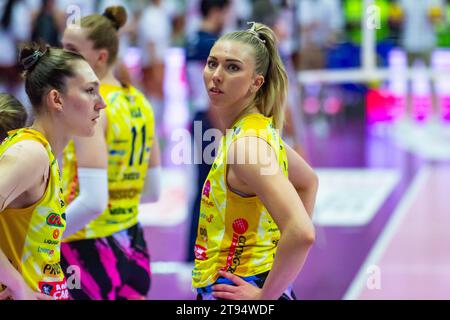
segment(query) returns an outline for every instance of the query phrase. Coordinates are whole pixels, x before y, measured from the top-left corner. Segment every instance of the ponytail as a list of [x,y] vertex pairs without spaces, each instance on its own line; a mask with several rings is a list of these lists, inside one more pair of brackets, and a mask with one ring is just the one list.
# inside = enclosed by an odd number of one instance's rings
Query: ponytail
[[125,8],[121,6],[113,6],[105,9],[104,13],[102,15],[96,14],[89,15],[81,19],[81,27],[86,30],[87,38],[93,42],[94,49],[105,49],[109,52],[108,60],[108,64],[112,65],[115,61],[117,57],[119,49],[119,39],[118,32],[120,28],[124,26],[127,20],[127,14]]

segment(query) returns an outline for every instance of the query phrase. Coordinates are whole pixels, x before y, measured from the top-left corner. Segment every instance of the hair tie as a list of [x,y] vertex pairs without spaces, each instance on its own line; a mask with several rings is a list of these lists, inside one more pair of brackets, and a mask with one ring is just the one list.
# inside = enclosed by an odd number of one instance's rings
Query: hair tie
[[43,55],[47,52],[47,47],[42,53],[40,50],[36,50],[29,56],[21,60],[21,63],[24,69],[27,70],[28,70],[38,62]]
[[266,43],[266,40],[261,39],[258,33],[255,28],[256,28],[256,22],[247,22],[247,24],[252,24],[251,28],[247,29],[246,31],[250,33],[254,36],[260,41],[264,44]]

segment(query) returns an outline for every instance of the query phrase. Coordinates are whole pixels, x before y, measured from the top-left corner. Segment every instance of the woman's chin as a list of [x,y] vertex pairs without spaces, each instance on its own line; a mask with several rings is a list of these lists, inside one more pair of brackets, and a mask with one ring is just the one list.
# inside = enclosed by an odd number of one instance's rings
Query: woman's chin
[[95,126],[93,126],[91,127],[86,128],[83,130],[81,130],[75,134],[76,136],[83,137],[90,137],[94,136],[95,130]]

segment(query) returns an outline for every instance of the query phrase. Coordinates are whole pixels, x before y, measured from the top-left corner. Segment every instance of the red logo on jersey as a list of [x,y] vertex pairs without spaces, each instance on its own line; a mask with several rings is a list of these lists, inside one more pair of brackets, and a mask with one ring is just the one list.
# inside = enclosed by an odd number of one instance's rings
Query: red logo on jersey
[[64,227],[63,226],[60,215],[56,213],[50,213],[47,217],[46,221],[48,225],[60,228]]
[[38,286],[39,286],[40,291],[45,294],[51,296],[57,300],[68,300],[69,296],[67,285],[65,280],[58,282],[39,282]]
[[210,197],[210,193],[211,185],[209,180],[207,180],[204,186],[203,191],[203,195],[204,195],[208,198]]
[[53,237],[54,239],[58,239],[60,234],[60,233],[59,229],[55,229],[53,232]]
[[194,248],[195,259],[200,260],[207,260],[208,258],[206,252],[207,249],[197,244],[196,244]]
[[247,221],[246,220],[242,218],[237,218],[239,219],[234,220],[233,225],[232,224],[234,232],[240,235],[244,234],[248,229],[249,225]]
[[222,270],[226,270],[229,272],[234,273],[236,269],[240,264],[241,262],[240,260],[244,250],[247,239],[243,234],[248,230],[249,226],[248,221],[242,218],[239,218],[234,221],[232,225],[234,232],[230,246],[228,255],[227,260],[226,267],[222,268]]

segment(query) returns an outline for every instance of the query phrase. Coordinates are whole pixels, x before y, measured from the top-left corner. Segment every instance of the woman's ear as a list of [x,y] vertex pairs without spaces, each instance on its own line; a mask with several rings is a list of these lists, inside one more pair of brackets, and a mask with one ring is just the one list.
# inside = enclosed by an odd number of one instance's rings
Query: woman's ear
[[251,91],[252,93],[256,93],[264,83],[265,80],[263,75],[257,75],[254,79],[252,84],[251,87]]
[[63,111],[63,100],[62,96],[58,90],[54,89],[53,89],[49,91],[46,97],[46,101],[48,106],[51,110],[55,110],[55,111],[59,112]]
[[108,50],[104,49],[100,49],[98,54],[97,63],[101,64],[102,65],[106,65],[108,62],[109,57],[109,53]]

